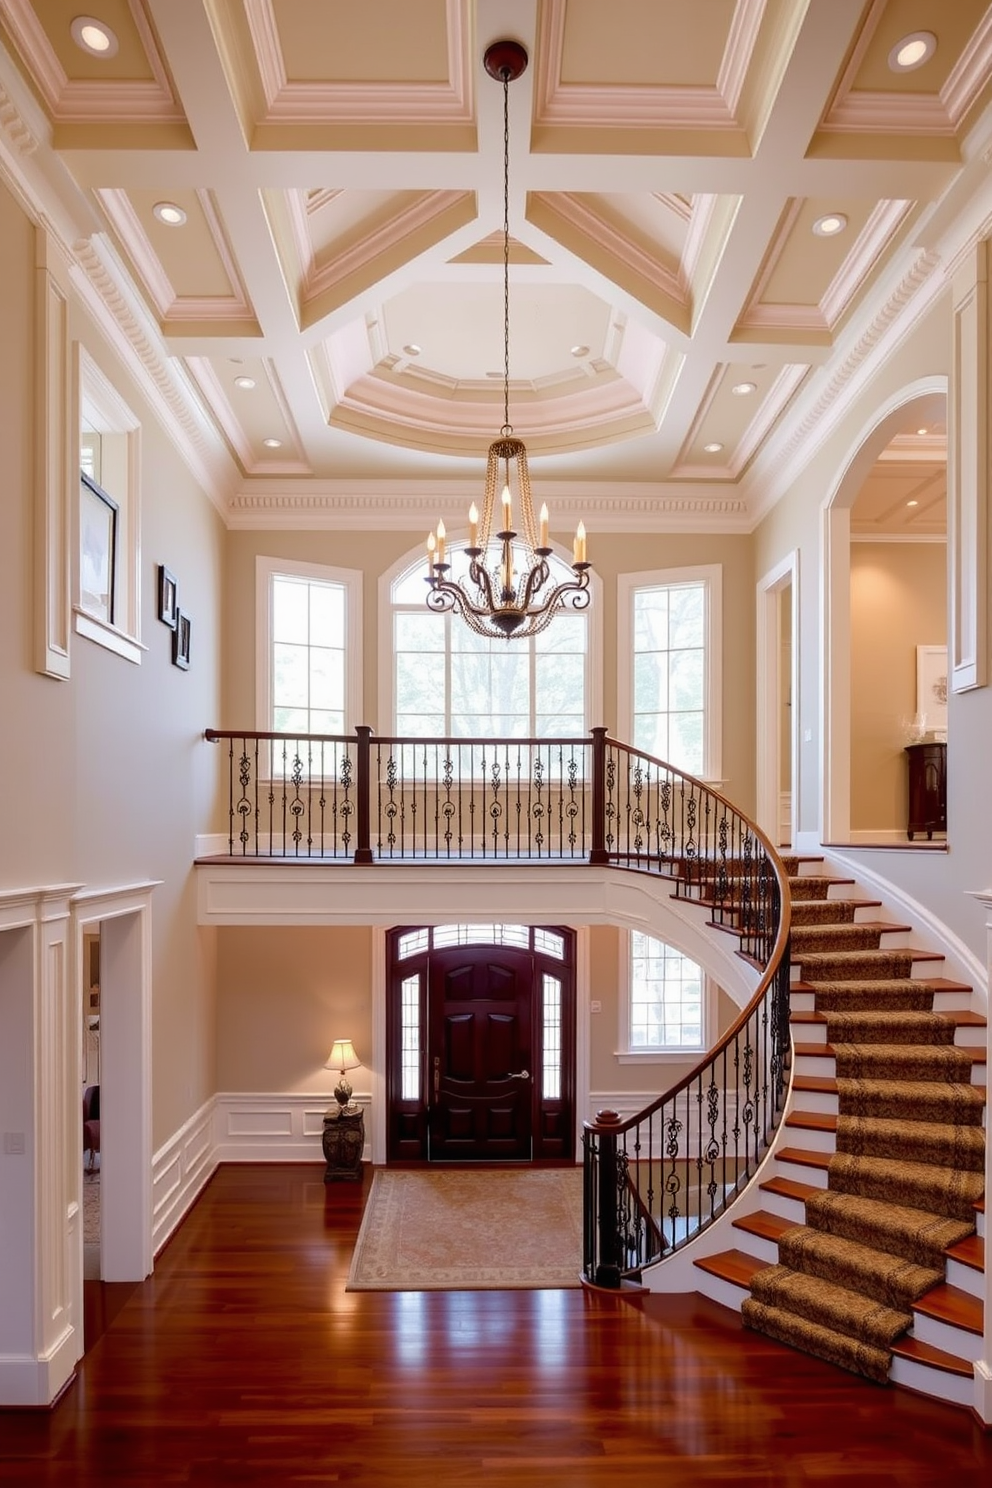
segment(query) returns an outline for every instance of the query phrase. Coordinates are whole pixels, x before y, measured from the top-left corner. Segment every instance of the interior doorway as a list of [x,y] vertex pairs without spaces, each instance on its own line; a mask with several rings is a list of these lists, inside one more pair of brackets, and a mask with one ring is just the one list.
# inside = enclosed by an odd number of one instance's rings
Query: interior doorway
[[575,1092],[575,935],[570,929],[519,925],[448,925],[397,929],[387,935],[386,1100],[388,1161],[529,1161],[574,1158]]

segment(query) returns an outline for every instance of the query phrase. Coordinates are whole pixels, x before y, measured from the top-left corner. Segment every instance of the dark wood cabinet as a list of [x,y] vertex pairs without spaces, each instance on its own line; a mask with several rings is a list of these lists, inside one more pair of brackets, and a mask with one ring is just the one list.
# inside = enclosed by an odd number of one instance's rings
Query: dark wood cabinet
[[934,831],[946,832],[946,742],[926,742],[908,746],[905,751],[909,762],[909,802],[907,835],[911,842],[917,832],[926,832],[928,839],[932,838]]
[[336,1180],[358,1180],[362,1177],[361,1164],[364,1147],[364,1111],[356,1102],[346,1107],[333,1106],[326,1112],[323,1121],[322,1144],[326,1165],[324,1182],[329,1183]]

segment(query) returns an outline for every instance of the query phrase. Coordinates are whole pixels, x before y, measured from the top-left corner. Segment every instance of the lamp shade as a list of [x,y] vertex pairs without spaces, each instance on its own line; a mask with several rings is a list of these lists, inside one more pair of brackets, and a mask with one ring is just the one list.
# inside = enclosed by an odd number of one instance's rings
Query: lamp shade
[[357,1058],[351,1039],[339,1039],[334,1041],[332,1049],[325,1063],[325,1068],[334,1070],[343,1071],[360,1067],[361,1061]]

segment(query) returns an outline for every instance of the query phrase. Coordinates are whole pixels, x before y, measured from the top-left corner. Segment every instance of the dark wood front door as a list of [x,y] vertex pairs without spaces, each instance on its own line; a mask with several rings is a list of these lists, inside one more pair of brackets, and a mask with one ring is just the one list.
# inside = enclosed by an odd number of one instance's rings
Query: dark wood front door
[[574,932],[564,927],[397,927],[388,935],[386,1047],[387,1159],[391,1161],[572,1160],[575,1150],[575,1049]]
[[532,1114],[534,1086],[532,1020],[534,968],[530,953],[479,945],[436,952],[431,958],[429,977],[428,1075],[430,1088],[429,1155],[432,1159],[529,1159],[532,1154]]

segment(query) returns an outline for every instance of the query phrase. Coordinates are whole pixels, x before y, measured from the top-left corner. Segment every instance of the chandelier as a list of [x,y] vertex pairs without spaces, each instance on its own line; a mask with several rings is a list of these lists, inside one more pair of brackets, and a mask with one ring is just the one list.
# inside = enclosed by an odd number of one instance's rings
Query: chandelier
[[[481,520],[474,501],[469,510],[468,568],[465,577],[456,578],[447,559],[446,531],[442,520],[427,539],[427,607],[435,612],[459,614],[477,634],[496,638],[527,637],[542,631],[560,610],[585,610],[590,600],[585,527],[580,520],[573,543],[572,577],[554,583],[548,560],[553,551],[548,543],[548,506],[541,506],[539,521],[535,522],[525,444],[514,436],[509,419],[509,83],[523,74],[529,57],[520,43],[503,40],[490,45],[483,56],[487,74],[503,84],[504,161],[503,272],[504,325],[503,422],[499,437],[489,446]],[[521,530],[514,527],[514,510]],[[497,490],[502,491],[497,510]]]

